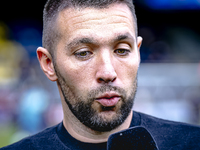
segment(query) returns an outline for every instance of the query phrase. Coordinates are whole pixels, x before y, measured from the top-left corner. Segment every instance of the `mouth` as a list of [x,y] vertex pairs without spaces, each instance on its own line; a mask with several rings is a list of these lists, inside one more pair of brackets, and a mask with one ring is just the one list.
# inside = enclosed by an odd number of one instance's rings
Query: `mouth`
[[96,101],[102,105],[105,110],[109,109],[109,110],[115,107],[120,100],[121,98],[118,94],[114,93],[106,93],[101,96],[97,98],[96,97]]

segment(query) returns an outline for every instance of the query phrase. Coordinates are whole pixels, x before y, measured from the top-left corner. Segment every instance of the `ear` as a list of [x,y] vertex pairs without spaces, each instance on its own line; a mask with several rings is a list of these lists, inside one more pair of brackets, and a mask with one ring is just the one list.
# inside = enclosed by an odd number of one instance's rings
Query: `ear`
[[139,51],[142,44],[142,39],[143,41],[142,37],[138,36],[137,39],[137,43],[138,49]]
[[137,42],[138,54],[141,62],[140,54],[140,50],[142,43],[142,39],[143,41],[142,37],[138,36],[137,38]]
[[54,67],[51,55],[50,54],[47,49],[40,47],[37,50],[37,55],[41,68],[47,77],[52,81],[57,81],[57,77]]

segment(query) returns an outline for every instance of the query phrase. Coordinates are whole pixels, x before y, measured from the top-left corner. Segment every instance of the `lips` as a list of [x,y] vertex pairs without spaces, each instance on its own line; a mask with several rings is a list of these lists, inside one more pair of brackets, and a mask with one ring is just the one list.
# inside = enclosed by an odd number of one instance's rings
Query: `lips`
[[116,105],[120,100],[121,98],[118,94],[112,93],[107,93],[97,98],[96,101],[100,103],[102,106],[107,107],[112,107]]

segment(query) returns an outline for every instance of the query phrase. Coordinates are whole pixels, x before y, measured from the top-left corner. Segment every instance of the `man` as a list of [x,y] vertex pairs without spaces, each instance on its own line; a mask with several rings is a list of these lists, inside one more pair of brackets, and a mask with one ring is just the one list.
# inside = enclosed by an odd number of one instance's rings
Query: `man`
[[[137,23],[132,0],[49,0],[46,5],[44,11],[44,20],[43,47],[38,47],[37,52],[38,58],[42,69],[47,77],[52,81],[56,81],[59,89],[64,115],[63,122],[56,126],[47,129],[33,136],[24,139],[10,146],[4,148],[1,150],[14,149],[26,150],[33,149],[39,149],[46,150],[54,149],[87,150],[91,149],[100,150],[106,150],[107,146],[111,147],[107,141],[110,136],[115,135],[114,133],[122,131],[128,131],[137,126],[142,127],[152,136],[152,142],[155,142],[156,148],[163,150],[164,149],[200,149],[200,128],[195,126],[162,120],[143,114],[132,111],[132,108],[137,87],[137,73],[140,62],[140,55],[139,50],[142,42],[142,38],[137,36]],[[121,142],[113,144],[124,145],[124,149],[129,149],[120,139]],[[137,134],[136,137],[145,137],[146,135]],[[122,136],[124,132],[118,135]],[[132,138],[131,142],[136,139]],[[138,138],[140,142],[142,138]],[[135,131],[129,133],[136,133]],[[131,137],[131,134],[127,136]]]

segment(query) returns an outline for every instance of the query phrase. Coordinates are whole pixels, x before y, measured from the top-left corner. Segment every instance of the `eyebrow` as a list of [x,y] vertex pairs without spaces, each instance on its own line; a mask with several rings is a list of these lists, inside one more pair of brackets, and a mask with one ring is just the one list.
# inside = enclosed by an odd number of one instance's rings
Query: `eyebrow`
[[135,40],[134,35],[133,37],[130,33],[127,33],[123,34],[118,34],[114,40],[113,42],[124,41],[122,40],[130,39],[134,41]]
[[68,49],[75,47],[81,44],[92,44],[96,42],[91,38],[84,37],[82,38],[76,38],[71,41],[67,46]]
[[[81,44],[94,44],[94,45],[98,43],[95,39],[94,41],[94,38],[90,37],[91,38],[85,37],[80,38],[82,37],[78,38],[76,38],[72,40],[69,44],[66,45],[66,48],[69,49],[73,48]],[[116,36],[112,41],[112,43],[114,43],[122,41],[127,39],[131,39],[133,42],[135,38],[129,33],[124,33],[126,34],[117,34]]]

